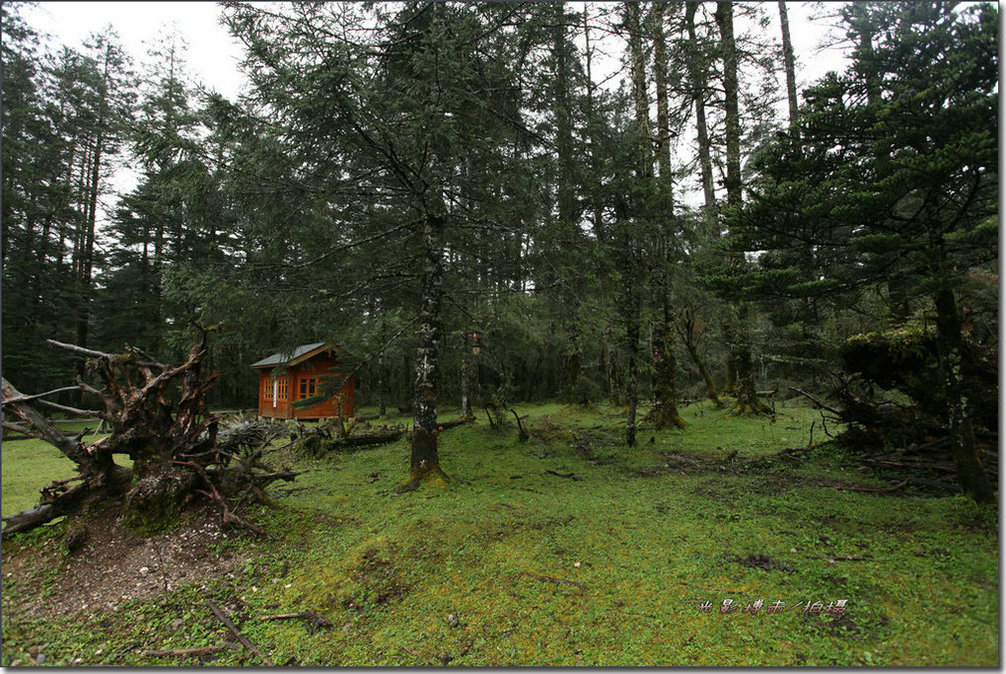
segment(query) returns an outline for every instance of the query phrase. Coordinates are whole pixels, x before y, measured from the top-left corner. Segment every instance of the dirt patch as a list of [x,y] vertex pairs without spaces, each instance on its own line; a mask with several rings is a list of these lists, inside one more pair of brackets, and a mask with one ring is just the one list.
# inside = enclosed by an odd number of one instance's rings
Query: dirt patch
[[395,563],[398,552],[395,545],[388,544],[380,548],[371,547],[364,551],[357,561],[349,570],[348,579],[328,601],[334,605],[339,605],[343,608],[357,611],[386,605],[407,595],[410,590]]
[[793,572],[797,570],[764,554],[750,554],[745,558],[735,557],[730,560],[749,568],[760,568],[766,570],[771,570],[775,569],[788,572]]
[[123,527],[116,516],[108,511],[89,522],[72,526],[65,536],[51,538],[38,544],[5,551],[2,568],[6,579],[3,610],[35,618],[46,618],[84,613],[91,614],[117,610],[119,603],[170,592],[181,584],[197,584],[231,573],[246,557],[233,549],[218,553],[213,546],[230,536],[221,530],[218,514],[207,509],[194,513],[174,530],[160,535],[144,538]]
[[818,618],[810,614],[803,614],[803,621],[815,624],[816,630],[833,636],[860,641],[882,639],[885,634],[885,628],[889,622],[889,618],[882,614],[874,616],[868,615],[852,616],[848,611],[840,614],[832,614],[825,618]]

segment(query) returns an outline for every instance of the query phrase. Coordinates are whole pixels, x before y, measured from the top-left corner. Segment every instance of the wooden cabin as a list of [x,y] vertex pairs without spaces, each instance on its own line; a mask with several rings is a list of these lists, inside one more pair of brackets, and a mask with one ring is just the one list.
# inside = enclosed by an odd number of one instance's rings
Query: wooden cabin
[[[310,419],[336,417],[339,413],[337,404],[341,400],[343,414],[348,417],[354,415],[354,382],[344,362],[345,356],[341,350],[327,343],[314,343],[298,346],[290,352],[278,352],[254,363],[250,367],[260,370],[258,413],[264,417]],[[313,396],[321,390],[324,375],[340,375],[349,377],[337,394],[330,399],[308,408],[296,409],[291,403]],[[279,366],[285,366],[285,372],[274,377],[273,371]]]

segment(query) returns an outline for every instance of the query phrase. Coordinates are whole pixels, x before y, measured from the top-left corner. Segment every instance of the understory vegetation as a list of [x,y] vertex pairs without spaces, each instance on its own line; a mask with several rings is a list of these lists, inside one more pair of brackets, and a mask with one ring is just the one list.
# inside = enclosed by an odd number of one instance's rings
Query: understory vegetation
[[[998,550],[996,510],[961,496],[931,495],[911,487],[883,493],[890,485],[860,467],[853,452],[823,440],[818,410],[779,404],[776,417],[737,418],[707,401],[680,407],[686,430],[653,431],[642,425],[637,449],[624,448],[620,409],[600,404],[587,409],[556,404],[517,407],[530,438],[521,443],[515,425],[492,429],[485,418],[444,431],[440,439],[441,462],[454,483],[396,494],[409,455],[407,438],[386,445],[317,457],[293,454],[290,446],[271,452],[270,461],[303,472],[294,483],[272,488],[273,505],[251,505],[246,514],[268,532],[268,539],[227,532],[201,547],[217,570],[176,579],[182,560],[113,571],[121,598],[89,604],[89,585],[71,588],[66,581],[92,562],[106,521],[96,512],[3,539],[3,663],[104,666],[245,665],[327,666],[332,665],[606,665],[781,665],[994,666],[998,661]],[[33,489],[71,472],[72,464],[38,440],[3,444],[3,515],[31,506]],[[166,533],[133,544],[164,550],[200,530],[197,510]],[[209,606],[208,599],[263,657],[240,645]],[[151,579],[155,590],[131,596],[137,579]],[[150,652],[201,648],[203,654],[159,656]],[[845,599],[843,614],[822,610]],[[764,602],[758,613],[744,612],[759,599]],[[784,602],[783,612],[768,612],[773,602]],[[739,608],[721,614],[725,599]]]

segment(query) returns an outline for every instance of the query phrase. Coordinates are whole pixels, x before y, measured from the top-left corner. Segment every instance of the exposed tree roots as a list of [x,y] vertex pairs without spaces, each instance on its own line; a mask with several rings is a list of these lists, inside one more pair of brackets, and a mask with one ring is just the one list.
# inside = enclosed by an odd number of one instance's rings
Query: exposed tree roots
[[[56,447],[76,465],[77,476],[43,487],[39,506],[4,519],[3,536],[34,528],[61,516],[80,512],[95,504],[117,503],[126,522],[142,531],[155,531],[172,523],[189,503],[203,495],[219,505],[225,524],[261,533],[261,529],[242,520],[234,511],[249,498],[266,501],[265,488],[275,480],[293,480],[296,473],[272,470],[261,462],[262,451],[283,427],[267,422],[243,419],[224,425],[206,409],[205,396],[217,374],[203,378],[199,371],[207,352],[205,343],[194,345],[184,363],[176,367],[162,364],[135,348],[119,354],[109,354],[49,340],[51,345],[88,357],[85,370],[87,381],[79,378],[77,386],[35,395],[24,395],[3,379],[4,428],[39,438]],[[83,434],[68,438],[32,406],[43,397],[74,388],[99,400],[102,410],[73,410],[98,416],[110,429],[109,435],[85,442]],[[131,470],[114,463],[114,454],[125,454],[134,462]]]

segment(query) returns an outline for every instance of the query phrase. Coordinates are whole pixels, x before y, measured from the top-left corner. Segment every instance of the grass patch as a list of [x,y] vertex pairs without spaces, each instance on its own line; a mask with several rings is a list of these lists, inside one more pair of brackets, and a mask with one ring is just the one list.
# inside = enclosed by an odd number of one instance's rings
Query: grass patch
[[[441,463],[456,482],[399,495],[393,491],[408,469],[408,441],[318,460],[286,455],[275,458],[306,472],[291,486],[275,490],[276,505],[250,514],[274,536],[272,540],[228,539],[248,559],[230,574],[75,620],[45,620],[18,611],[14,577],[4,577],[3,665],[43,647],[51,664],[146,665],[198,664],[196,660],[142,657],[143,649],[193,648],[218,643],[227,635],[204,604],[210,597],[230,614],[246,637],[279,665],[635,666],[639,665],[994,666],[998,661],[998,559],[995,514],[960,498],[927,498],[906,490],[887,497],[827,488],[831,481],[876,485],[840,453],[821,446],[803,458],[738,464],[806,444],[816,412],[802,408],[780,409],[776,420],[734,418],[703,403],[684,408],[686,431],[639,430],[639,448],[624,448],[617,409],[573,410],[559,405],[517,408],[531,430],[531,441],[519,443],[514,432],[491,431],[484,419],[441,435]],[[303,620],[263,621],[261,615],[315,610],[334,626],[317,630]],[[261,665],[246,650],[229,650],[202,657],[202,664]],[[794,604],[848,602],[845,614],[804,612]],[[758,600],[785,603],[785,613],[743,612]],[[5,541],[4,556],[45,539]],[[741,608],[720,614],[725,599]]]

